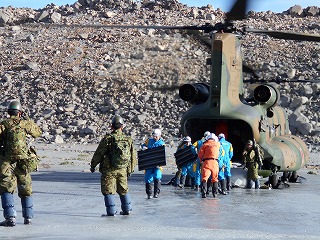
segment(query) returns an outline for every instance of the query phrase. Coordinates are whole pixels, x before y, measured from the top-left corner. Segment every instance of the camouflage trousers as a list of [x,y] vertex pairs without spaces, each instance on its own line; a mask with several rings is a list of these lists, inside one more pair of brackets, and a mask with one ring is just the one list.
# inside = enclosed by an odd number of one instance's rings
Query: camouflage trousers
[[22,198],[33,195],[32,194],[32,181],[28,165],[27,166],[28,162],[23,160],[15,161],[11,161],[3,159],[0,159],[0,194],[1,194],[5,192],[14,193],[14,192],[18,186],[18,194],[20,198]]
[[103,195],[109,194],[113,194],[117,193],[120,195],[124,195],[128,193],[127,173],[127,169],[125,168],[126,169],[121,169],[103,172],[101,176],[101,191]]

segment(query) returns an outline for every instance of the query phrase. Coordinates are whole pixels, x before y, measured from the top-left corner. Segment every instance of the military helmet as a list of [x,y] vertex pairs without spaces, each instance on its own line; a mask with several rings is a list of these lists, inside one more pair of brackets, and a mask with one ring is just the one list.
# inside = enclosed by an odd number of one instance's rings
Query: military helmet
[[252,140],[248,140],[247,143],[247,145],[251,145],[252,146],[253,145],[253,141]]
[[20,102],[16,100],[14,100],[10,102],[8,106],[8,111],[22,111],[22,108]]
[[122,117],[119,115],[115,115],[112,120],[112,126],[116,128],[120,128],[123,124],[124,126],[124,121]]

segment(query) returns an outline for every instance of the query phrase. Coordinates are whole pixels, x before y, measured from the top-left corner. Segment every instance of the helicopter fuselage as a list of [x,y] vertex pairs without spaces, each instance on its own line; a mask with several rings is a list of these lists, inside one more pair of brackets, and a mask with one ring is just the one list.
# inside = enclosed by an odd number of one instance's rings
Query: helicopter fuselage
[[287,114],[284,109],[277,105],[280,95],[276,87],[270,84],[266,84],[258,85],[254,91],[254,97],[250,101],[244,98],[242,62],[241,44],[236,34],[230,33],[215,33],[213,39],[211,53],[211,71],[210,86],[203,84],[182,86],[179,93],[182,99],[190,101],[194,104],[183,116],[181,121],[182,131],[184,135],[188,135],[195,141],[202,138],[204,131],[210,131],[217,134],[224,133],[228,141],[233,144],[234,154],[233,161],[238,162],[242,162],[242,152],[246,143],[250,139],[255,139],[258,144],[263,148],[265,155],[263,162],[265,170],[280,171],[296,171],[306,164],[309,158],[309,153],[307,147],[303,141],[299,138],[290,134]]

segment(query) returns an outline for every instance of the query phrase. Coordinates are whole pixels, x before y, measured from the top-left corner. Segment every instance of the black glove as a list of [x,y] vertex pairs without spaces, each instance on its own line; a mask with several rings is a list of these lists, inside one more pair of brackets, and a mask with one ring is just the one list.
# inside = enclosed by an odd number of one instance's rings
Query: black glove
[[95,172],[95,168],[94,167],[90,167],[90,172],[93,173]]

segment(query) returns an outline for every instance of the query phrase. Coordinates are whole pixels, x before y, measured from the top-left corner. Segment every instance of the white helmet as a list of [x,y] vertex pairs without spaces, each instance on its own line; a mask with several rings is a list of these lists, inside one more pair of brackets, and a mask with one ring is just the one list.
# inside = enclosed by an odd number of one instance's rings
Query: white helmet
[[188,136],[187,136],[183,138],[183,142],[191,142],[191,138]]
[[157,136],[157,137],[161,136],[161,130],[159,129],[154,129],[154,131],[152,133],[153,136]]
[[204,137],[207,137],[210,133],[211,132],[207,131],[204,133]]
[[217,142],[219,141],[218,137],[214,134],[214,136],[213,140]]
[[218,136],[219,140],[222,138],[225,138],[225,135],[222,133],[221,132]]
[[209,133],[211,134],[207,135],[205,139],[207,140],[211,139],[214,139],[215,141],[216,135],[213,133]]

